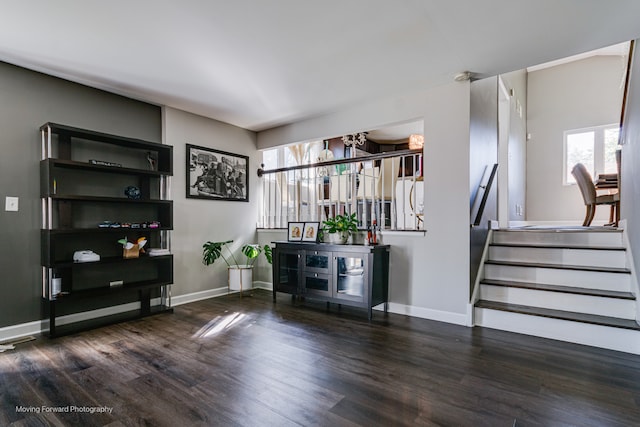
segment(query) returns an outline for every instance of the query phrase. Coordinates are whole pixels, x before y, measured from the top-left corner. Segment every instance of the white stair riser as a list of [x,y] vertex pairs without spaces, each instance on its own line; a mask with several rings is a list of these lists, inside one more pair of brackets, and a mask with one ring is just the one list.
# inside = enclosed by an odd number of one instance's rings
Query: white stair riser
[[553,248],[511,247],[490,246],[489,251],[489,260],[544,263],[563,265],[573,265],[624,268],[626,267],[626,256],[625,251],[615,250],[601,250]]
[[635,319],[635,301],[622,299],[573,294],[540,290],[488,285],[482,285],[480,291],[480,298],[484,300],[493,301],[572,312],[614,317],[630,320]]
[[474,308],[474,324],[480,326],[547,338],[619,351],[640,355],[640,331],[563,320],[481,308]]
[[631,292],[630,278],[630,274],[573,270],[546,268],[510,266],[485,264],[485,279],[513,281],[532,283],[549,284],[580,287],[592,289],[597,289],[627,292]]
[[591,246],[614,247],[623,247],[622,233],[614,231],[608,232],[601,231],[599,232],[566,232],[544,231],[495,231],[493,234],[493,242],[506,244],[510,243],[519,244],[525,243],[534,244],[541,244],[553,246]]

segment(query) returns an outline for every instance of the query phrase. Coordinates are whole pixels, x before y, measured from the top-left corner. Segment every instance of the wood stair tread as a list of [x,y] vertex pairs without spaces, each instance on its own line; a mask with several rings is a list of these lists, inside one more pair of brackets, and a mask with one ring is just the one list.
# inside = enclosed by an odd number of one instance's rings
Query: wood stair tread
[[511,261],[507,261],[487,260],[484,264],[523,267],[545,268],[556,269],[575,270],[584,271],[588,271],[612,273],[630,274],[630,270],[626,268],[610,267],[598,267],[590,266],[568,265],[561,264],[539,263],[521,262]]
[[614,327],[640,331],[640,325],[633,320],[622,319],[613,317],[572,312],[521,305],[491,301],[480,300],[474,305],[477,308],[489,309],[550,318],[573,321],[604,326]]
[[622,299],[635,300],[636,298],[634,294],[630,292],[614,291],[599,289],[585,288],[570,286],[537,283],[512,281],[506,280],[484,279],[480,281],[481,286],[483,284],[496,286],[511,287],[523,289],[529,289],[556,292],[582,295]]
[[608,233],[623,233],[623,228],[616,228],[609,226],[597,226],[585,227],[581,226],[563,227],[527,226],[522,227],[502,228],[494,231],[497,232],[507,232],[548,233],[587,233],[594,232],[599,233],[603,232]]
[[623,247],[615,246],[599,246],[577,245],[564,244],[562,245],[536,244],[537,243],[490,243],[489,247],[505,247],[522,248],[545,249],[561,249],[584,250],[594,250],[603,251],[607,250],[614,251],[623,251],[627,250]]

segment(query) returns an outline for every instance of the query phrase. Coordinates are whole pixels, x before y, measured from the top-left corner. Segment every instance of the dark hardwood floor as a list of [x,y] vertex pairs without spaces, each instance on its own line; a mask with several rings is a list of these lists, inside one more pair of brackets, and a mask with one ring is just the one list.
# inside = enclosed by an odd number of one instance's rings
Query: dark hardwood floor
[[[561,426],[640,426],[640,356],[604,350],[487,329],[465,327],[390,314],[375,313],[370,324],[363,310],[332,306],[327,313],[325,303],[294,302],[286,295],[279,295],[275,306],[269,292],[256,290],[251,297],[227,296],[176,307],[174,312],[50,340],[46,338],[18,345],[15,350],[0,354],[0,425],[24,426],[56,425],[251,426]],[[110,413],[72,412],[104,407],[112,408]]]

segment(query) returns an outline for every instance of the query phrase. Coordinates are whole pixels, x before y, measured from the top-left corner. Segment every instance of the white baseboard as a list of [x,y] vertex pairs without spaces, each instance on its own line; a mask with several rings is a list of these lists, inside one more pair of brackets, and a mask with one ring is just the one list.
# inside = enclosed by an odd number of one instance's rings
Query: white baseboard
[[[56,323],[58,326],[102,317],[140,309],[140,302],[133,302],[115,306],[61,316],[56,318]],[[49,319],[44,319],[0,328],[0,341],[4,341],[31,335],[35,335],[49,331]],[[151,305],[156,305],[160,303],[160,298],[151,299]]]
[[[447,312],[395,303],[391,302],[389,306],[389,312],[393,313],[466,326],[470,326],[467,313],[463,314]],[[140,302],[135,302],[116,306],[57,317],[57,324],[62,325],[101,317],[133,310],[140,309]],[[46,319],[0,328],[0,341],[4,341],[30,335],[39,334],[49,330],[49,321]],[[223,287],[171,297],[171,305],[176,306],[239,292],[235,291],[228,292],[228,287]],[[272,291],[272,283],[261,281],[253,281],[253,289],[261,289]],[[383,311],[383,305],[381,304],[373,309]],[[153,299],[152,304],[159,304],[159,299]]]
[[259,281],[254,281],[253,284],[253,288],[256,289],[262,289],[272,291],[273,289],[273,285],[271,282]]
[[228,287],[224,286],[219,288],[211,289],[205,291],[201,291],[177,296],[172,296],[171,301],[171,306],[176,306],[207,299],[221,296],[226,295],[229,293],[235,293],[239,291],[233,291],[229,292]]
[[[58,326],[97,318],[139,309],[141,304],[138,302],[133,302],[125,304],[88,311],[57,317],[56,322]],[[30,335],[36,335],[49,331],[49,319],[39,320],[0,328],[0,342],[14,339]],[[171,305],[176,306],[238,292],[234,291],[229,292],[227,286],[219,288],[196,292],[188,294],[175,296],[171,297]],[[273,286],[268,282],[254,282],[253,287],[271,290]],[[160,304],[160,298],[150,300],[152,305],[156,305]]]
[[0,342],[14,339],[26,336],[40,334],[42,331],[43,321],[39,320],[38,321],[34,321],[0,328]]
[[[467,313],[455,313],[436,310],[390,302],[389,305],[389,312],[414,317],[454,324],[465,326],[468,326],[468,317]],[[378,310],[382,310],[381,305],[374,308]]]

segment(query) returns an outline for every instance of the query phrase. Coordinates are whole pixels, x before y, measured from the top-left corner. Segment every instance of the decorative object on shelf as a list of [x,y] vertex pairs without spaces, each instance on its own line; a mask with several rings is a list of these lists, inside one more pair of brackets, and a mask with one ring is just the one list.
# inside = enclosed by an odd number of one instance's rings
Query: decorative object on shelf
[[154,171],[158,170],[157,169],[157,155],[151,152],[147,152],[146,158],[149,165],[149,170]]
[[319,222],[305,222],[304,225],[303,233],[302,237],[302,241],[309,242],[316,242],[318,237]]
[[249,157],[204,147],[187,144],[186,149],[186,197],[191,198],[234,201],[248,201],[248,193],[249,193],[247,172],[249,167]]
[[161,256],[170,255],[170,250],[165,248],[149,248],[147,251],[147,255],[151,257],[157,256]]
[[140,199],[141,197],[141,192],[139,188],[135,186],[129,186],[125,188],[124,193],[129,199]]
[[95,262],[100,261],[100,255],[90,250],[82,250],[78,251],[75,251],[73,257],[73,261],[78,263],[89,262]]
[[[228,286],[230,290],[238,290],[242,293],[243,289],[252,285],[252,271],[254,263],[261,253],[264,253],[265,257],[270,265],[272,262],[272,249],[268,244],[261,247],[259,244],[246,244],[241,247],[241,252],[244,256],[245,264],[240,264],[231,249],[227,245],[233,243],[233,240],[216,242],[208,241],[203,245],[202,261],[204,265],[208,266],[214,263],[217,259],[222,258],[227,265],[228,269]],[[225,249],[227,253],[225,256]]]
[[140,253],[144,253],[143,249],[147,242],[146,237],[141,237],[134,243],[130,242],[125,238],[118,240],[118,243],[122,244],[123,248],[123,258],[138,258]]
[[357,232],[357,221],[356,214],[351,214],[337,215],[333,218],[329,218],[323,221],[322,232],[323,230],[323,240],[325,243],[340,244],[346,244],[350,234]]
[[89,162],[90,164],[103,166],[116,167],[122,167],[122,164],[113,162],[103,161],[94,159],[90,159]]
[[301,241],[302,239],[304,227],[304,222],[289,222],[288,225],[288,241]]
[[62,279],[58,277],[54,277],[53,276],[52,281],[51,291],[53,295],[57,295],[61,293],[62,291]]

